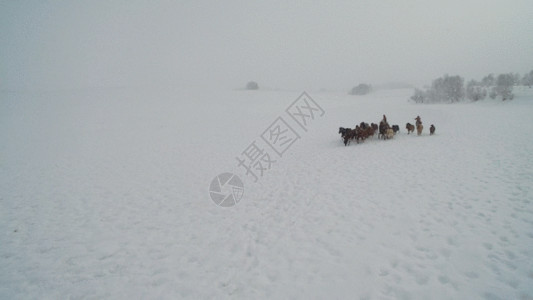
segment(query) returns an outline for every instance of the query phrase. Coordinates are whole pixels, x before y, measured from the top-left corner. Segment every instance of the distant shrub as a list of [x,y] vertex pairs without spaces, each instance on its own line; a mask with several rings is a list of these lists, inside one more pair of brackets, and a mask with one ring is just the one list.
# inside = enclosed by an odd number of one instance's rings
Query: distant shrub
[[365,95],[371,92],[372,88],[371,85],[367,84],[359,84],[351,90],[350,94],[355,95]]
[[427,93],[422,90],[418,89],[415,89],[414,95],[410,98],[416,103],[422,103],[427,102]]
[[247,83],[246,88],[248,90],[258,90],[259,88],[258,83],[253,81],[251,81]]

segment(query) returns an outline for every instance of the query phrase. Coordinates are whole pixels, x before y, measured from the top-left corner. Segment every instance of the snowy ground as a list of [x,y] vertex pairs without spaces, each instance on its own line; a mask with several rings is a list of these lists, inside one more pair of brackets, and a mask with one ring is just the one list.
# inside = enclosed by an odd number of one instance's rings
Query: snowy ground
[[[450,105],[415,105],[407,102],[412,90],[378,91],[362,98],[333,92],[309,92],[326,113],[316,118],[300,139],[256,182],[237,165],[236,158],[299,96],[301,92],[174,89],[114,89],[48,92],[0,92],[0,274],[0,299],[30,298],[192,298],[411,299],[533,299],[533,90],[519,89],[514,100],[507,102],[488,100],[478,103]],[[400,124],[401,132],[389,141],[372,140],[344,147],[337,133],[339,125],[352,127],[361,121],[378,122],[385,113],[391,124]],[[230,208],[217,207],[209,198],[208,187],[212,179],[221,172],[234,172],[244,181],[245,192],[240,204]],[[423,136],[407,135],[404,127],[420,114],[425,126]],[[429,137],[429,124],[436,124],[436,135]]]

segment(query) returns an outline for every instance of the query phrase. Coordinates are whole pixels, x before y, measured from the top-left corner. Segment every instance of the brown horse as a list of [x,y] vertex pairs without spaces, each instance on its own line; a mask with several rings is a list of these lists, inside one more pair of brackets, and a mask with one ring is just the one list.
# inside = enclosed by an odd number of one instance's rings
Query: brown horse
[[378,124],[372,123],[371,122],[371,126],[374,130],[374,132],[379,131],[379,127]]
[[365,129],[360,130],[358,137],[358,139],[361,138],[363,142],[366,138],[373,136],[375,132],[374,128],[373,128],[369,126]]
[[408,135],[410,132],[414,132],[415,128],[415,126],[409,123],[407,123],[406,126],[406,128],[408,132]]

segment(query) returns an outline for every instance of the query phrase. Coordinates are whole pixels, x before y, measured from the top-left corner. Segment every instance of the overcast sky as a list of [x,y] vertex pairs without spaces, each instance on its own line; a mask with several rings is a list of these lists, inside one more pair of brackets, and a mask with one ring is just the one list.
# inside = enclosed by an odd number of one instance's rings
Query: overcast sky
[[214,85],[232,88],[242,87],[251,79],[263,86],[290,89],[348,89],[361,82],[376,84],[393,81],[409,82],[417,85],[428,84],[437,77],[447,74],[479,79],[489,73],[517,72],[522,74],[533,69],[533,0],[493,1],[488,0],[402,1],[359,0],[343,1],[131,1],[26,1],[0,0],[0,89],[127,86],[143,84]]

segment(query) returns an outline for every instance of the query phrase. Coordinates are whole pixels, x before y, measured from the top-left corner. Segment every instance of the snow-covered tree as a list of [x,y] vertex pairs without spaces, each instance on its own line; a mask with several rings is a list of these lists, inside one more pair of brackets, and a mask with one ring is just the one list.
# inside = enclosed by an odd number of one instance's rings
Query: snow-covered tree
[[476,101],[484,99],[487,95],[487,91],[485,87],[483,87],[481,83],[474,80],[472,80],[468,82],[466,89],[466,97],[471,100]]
[[513,99],[514,95],[513,96],[512,90],[514,83],[514,75],[511,73],[506,74],[499,74],[496,80],[496,84],[493,89],[497,96],[501,96],[503,101],[504,100],[508,100]]
[[464,99],[465,94],[464,83],[464,79],[459,76],[450,76],[446,75],[433,81],[431,88],[429,92],[429,97],[432,102],[457,102]]
[[521,80],[520,75],[519,73],[515,73],[510,75],[514,76],[513,77],[513,85],[517,86],[520,85]]
[[491,73],[483,78],[481,82],[483,86],[488,87],[494,86],[495,82],[495,79],[493,74]]
[[533,85],[533,70],[525,74],[521,81],[522,85],[527,86],[531,88]]
[[433,81],[431,87],[425,91],[420,90],[416,88],[413,96],[410,98],[417,103],[451,102],[458,102],[464,99],[465,95],[464,80],[461,76],[450,76],[446,75]]

